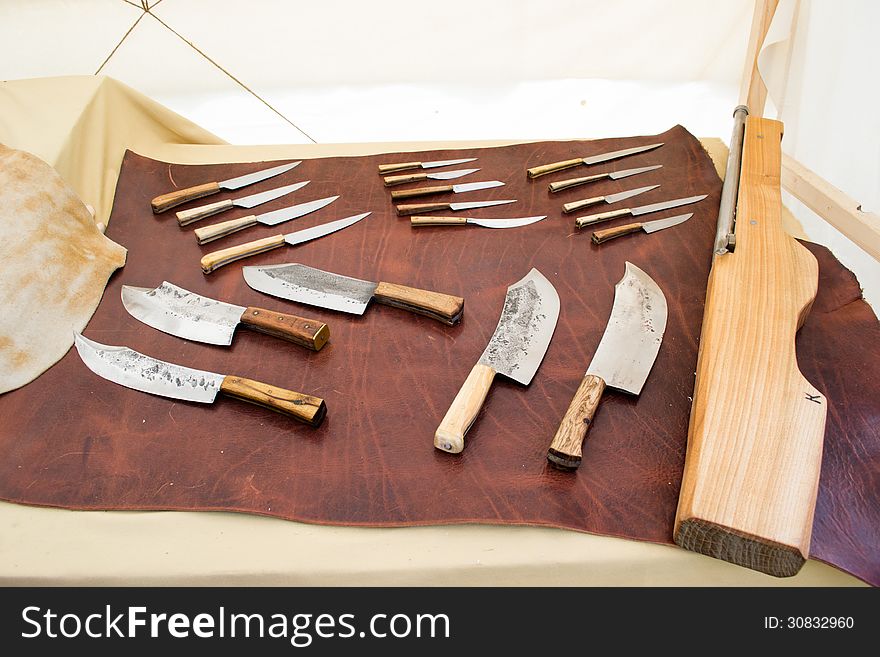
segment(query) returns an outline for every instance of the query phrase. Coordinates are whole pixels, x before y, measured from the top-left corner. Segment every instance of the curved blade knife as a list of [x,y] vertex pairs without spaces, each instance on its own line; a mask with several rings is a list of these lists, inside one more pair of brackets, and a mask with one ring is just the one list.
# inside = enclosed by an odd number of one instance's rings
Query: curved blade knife
[[421,196],[425,196],[444,193],[460,193],[485,189],[503,186],[505,183],[497,181],[489,181],[466,183],[452,185],[425,187],[402,190],[392,191],[391,196],[392,200],[396,200]]
[[545,219],[547,215],[504,219],[487,219],[468,217],[442,217],[414,216],[410,218],[412,227],[427,226],[464,225],[471,224],[489,228],[500,229],[518,227],[532,224]]
[[516,199],[512,200],[476,201],[474,202],[446,202],[415,204],[402,204],[397,206],[397,215],[402,216],[416,214],[422,212],[430,212],[442,210],[461,211],[461,210],[474,209],[506,204],[515,203]]
[[233,208],[233,207],[250,208],[263,204],[291,193],[307,185],[311,181],[307,180],[236,199],[229,199],[177,212],[176,215],[179,226],[184,226]]

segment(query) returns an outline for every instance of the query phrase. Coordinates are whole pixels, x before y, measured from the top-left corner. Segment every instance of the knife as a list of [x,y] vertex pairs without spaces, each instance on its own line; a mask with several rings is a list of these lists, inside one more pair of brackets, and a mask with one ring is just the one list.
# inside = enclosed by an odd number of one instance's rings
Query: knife
[[240,323],[253,329],[287,340],[316,351],[320,350],[329,339],[329,328],[325,323],[280,312],[253,307],[243,307],[205,297],[188,291],[166,281],[154,289],[122,285],[121,297],[123,305],[132,316],[151,327],[182,338],[217,345],[230,345],[236,328]]
[[366,212],[360,214],[322,224],[288,234],[280,234],[230,247],[214,252],[209,253],[201,258],[201,266],[204,273],[208,274],[220,267],[239,259],[262,253],[281,246],[285,244],[296,245],[319,238],[350,226],[368,216],[372,212]]
[[184,226],[212,215],[225,211],[234,207],[251,208],[291,193],[307,185],[309,180],[277,188],[237,199],[229,199],[177,212],[176,217],[180,226]]
[[362,315],[370,300],[427,316],[450,325],[459,321],[463,312],[464,298],[385,282],[372,282],[349,277],[295,263],[264,266],[245,266],[242,271],[245,280],[250,287],[261,292],[278,297],[324,308]]
[[496,374],[502,374],[523,385],[529,384],[543,359],[556,325],[560,306],[559,298],[553,285],[534,267],[525,277],[508,288],[501,316],[494,333],[481,357],[466,379],[435,433],[434,446],[443,451],[460,454],[464,447],[464,436],[474,421],[487,395]]
[[450,203],[446,202],[415,204],[405,204],[396,206],[397,212],[399,216],[416,214],[422,212],[430,212],[444,210],[458,211],[507,204],[516,202],[516,200],[497,200],[495,201],[459,202]]
[[464,169],[449,171],[426,173],[407,174],[394,176],[387,176],[383,178],[385,186],[391,186],[405,183],[421,181],[430,179],[433,180],[444,180],[455,179],[479,171],[479,167],[478,168]]
[[467,217],[443,217],[413,216],[410,220],[413,227],[424,226],[461,225],[471,224],[491,228],[510,228],[528,225],[545,219],[547,215],[504,219],[486,219]]
[[563,205],[563,213],[569,213],[585,207],[603,202],[607,204],[612,204],[631,197],[641,194],[659,187],[661,185],[652,185],[608,195],[594,197],[578,201],[567,203]]
[[575,219],[575,224],[577,228],[582,228],[585,226],[627,215],[637,216],[694,203],[705,199],[707,195],[700,195],[677,199],[659,203],[647,205],[636,208],[625,208],[592,215],[581,217]]
[[204,244],[221,238],[259,223],[269,226],[273,226],[290,220],[298,218],[322,208],[335,201],[339,196],[337,195],[291,206],[259,215],[251,215],[199,228],[194,230],[195,235],[199,244]]
[[200,370],[158,360],[135,351],[127,347],[105,345],[86,338],[74,332],[76,348],[84,364],[97,375],[114,383],[140,391],[170,398],[203,403],[212,403],[219,393],[253,403],[292,417],[313,426],[318,426],[326,414],[326,405],[322,399],[237,376],[219,374]]
[[444,193],[460,193],[481,190],[502,186],[506,183],[499,181],[487,181],[483,182],[478,182],[441,186],[426,187],[403,190],[391,191],[391,197],[393,200]]
[[154,213],[160,213],[186,202],[192,200],[217,193],[222,189],[233,190],[279,175],[299,165],[302,161],[298,161],[254,172],[238,177],[219,182],[211,182],[188,188],[178,190],[154,198],[151,202],[151,206]]
[[425,169],[462,164],[476,160],[478,158],[473,157],[438,161],[422,162],[415,161],[411,162],[388,164],[379,164],[378,169],[380,174],[391,173],[405,170],[422,168]]
[[597,231],[592,234],[592,242],[596,244],[600,244],[612,239],[641,230],[648,234],[683,223],[693,216],[693,212],[668,218],[641,223],[634,223],[608,229]]
[[604,390],[606,386],[638,396],[658,354],[667,322],[667,304],[662,290],[646,273],[631,263],[626,261],[625,275],[616,285],[613,307],[603,335],[585,375],[566,412],[548,450],[547,457],[552,465],[565,470],[578,469],[582,459],[582,443],[592,422]]
[[528,177],[533,178],[537,177],[579,165],[591,165],[616,159],[648,151],[663,146],[663,142],[641,146],[580,158],[557,162],[528,169]]
[[615,180],[657,169],[662,168],[663,164],[624,170],[613,172],[607,172],[584,177],[570,179],[549,183],[549,191],[556,192],[591,182],[608,178],[609,179]]

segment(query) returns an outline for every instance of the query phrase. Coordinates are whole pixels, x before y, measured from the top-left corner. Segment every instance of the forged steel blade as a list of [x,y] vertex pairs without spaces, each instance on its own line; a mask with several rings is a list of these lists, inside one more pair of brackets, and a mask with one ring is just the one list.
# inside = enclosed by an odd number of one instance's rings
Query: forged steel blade
[[626,262],[625,274],[615,287],[615,296],[612,310],[604,333],[586,373],[601,377],[609,386],[638,396],[654,363],[661,345],[667,322],[667,304],[663,292],[650,276],[630,262]]
[[516,200],[498,200],[494,201],[463,202],[450,203],[449,208],[454,211],[479,208],[507,204],[516,202]]
[[501,316],[495,331],[480,359],[480,363],[524,385],[529,384],[544,356],[557,323],[560,305],[558,294],[553,286],[538,270],[533,268],[525,277],[508,288]]
[[79,354],[85,365],[95,373],[103,378],[123,386],[144,392],[177,399],[205,403],[210,403],[214,401],[224,379],[223,375],[165,362],[142,354],[124,346],[112,346],[100,344],[75,333],[75,345]]
[[619,179],[653,170],[660,168],[664,165],[652,165],[654,166],[649,166],[618,171],[609,173],[607,178],[614,179]]
[[294,162],[269,168],[219,182],[219,186],[228,190],[234,190],[281,174],[292,169],[300,164],[301,161]]
[[600,163],[652,150],[663,145],[663,142],[653,144],[625,149],[591,156],[582,158],[583,164],[590,165]]
[[287,234],[284,237],[286,243],[290,245],[297,245],[329,234],[348,227],[370,215],[371,211],[322,224],[306,229]]
[[464,169],[440,172],[433,172],[425,175],[428,179],[437,180],[444,180],[455,179],[479,171],[479,168],[472,168],[470,169]]
[[476,160],[477,158],[473,157],[471,158],[463,158],[459,159],[425,162],[420,163],[422,168],[424,169],[455,165],[462,164]]
[[238,207],[247,208],[252,208],[293,192],[307,185],[311,181],[304,181],[281,187],[233,200],[233,204]]
[[305,215],[322,208],[335,201],[339,196],[338,195],[320,199],[291,206],[256,216],[258,222],[266,225],[273,226]]
[[487,189],[502,186],[506,183],[499,181],[485,181],[481,182],[458,184],[453,185],[453,193],[459,193]]
[[548,215],[536,216],[505,219],[495,219],[467,218],[467,223],[481,226],[489,228],[495,228],[500,229],[518,227],[528,225],[545,219]]
[[707,195],[700,195],[677,199],[643,206],[631,209],[631,214],[635,216],[664,210],[701,201],[707,197]]
[[605,202],[609,204],[615,203],[620,201],[646,192],[657,188],[661,185],[651,185],[604,196]]
[[694,213],[688,213],[667,218],[646,222],[642,224],[642,230],[647,233],[652,233],[661,230],[683,223],[692,217]]
[[270,295],[315,306],[359,315],[363,314],[377,286],[375,283],[320,270],[297,263],[243,267],[242,272],[245,280],[251,288]]

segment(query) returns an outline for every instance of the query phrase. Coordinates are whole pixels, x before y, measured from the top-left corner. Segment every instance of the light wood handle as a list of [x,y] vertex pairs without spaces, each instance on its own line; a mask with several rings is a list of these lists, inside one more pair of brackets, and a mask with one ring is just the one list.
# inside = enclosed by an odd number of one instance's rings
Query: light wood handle
[[569,406],[548,449],[547,458],[550,463],[559,469],[568,470],[577,469],[581,463],[582,457],[582,444],[591,425],[606,385],[604,380],[598,376],[589,374],[584,377]]
[[384,179],[385,186],[393,186],[395,185],[413,182],[423,181],[428,179],[428,174],[424,173],[416,173],[414,174],[408,174],[393,176],[386,176]]
[[450,216],[438,217],[414,216],[410,218],[411,226],[425,226],[456,225],[467,225],[467,217],[456,217]]
[[600,196],[567,203],[563,205],[563,212],[568,213],[593,205],[603,202],[606,198],[603,196]]
[[414,313],[424,315],[450,325],[457,323],[461,317],[463,312],[464,298],[390,283],[380,282],[375,289],[373,297],[377,302],[387,305],[404,309]]
[[473,368],[457,394],[435,433],[434,440],[434,446],[438,449],[451,453],[460,453],[464,447],[464,436],[477,416],[484,402],[496,373],[491,367],[478,363]]
[[417,168],[421,167],[421,162],[406,162],[404,163],[380,164],[378,168],[380,174],[392,173],[394,172]]
[[631,209],[626,208],[606,212],[577,218],[575,220],[575,224],[577,228],[582,228],[585,226],[613,219],[622,216],[631,214]]
[[160,213],[189,201],[217,193],[221,191],[219,184],[214,182],[204,184],[179,190],[163,195],[158,196],[151,201],[151,206],[154,213]]
[[607,173],[588,176],[553,182],[549,184],[549,190],[554,193],[577,186],[608,177]]
[[204,273],[208,274],[220,267],[239,259],[264,252],[285,245],[284,234],[272,236],[249,242],[213,252],[207,254],[201,258],[201,266]]
[[442,193],[449,193],[454,191],[453,185],[447,185],[443,186],[439,186],[416,188],[404,190],[392,191],[391,194],[391,198],[395,200]]
[[254,225],[258,222],[255,214],[195,229],[194,233],[199,244],[204,244],[224,237],[238,231]]
[[534,178],[551,173],[583,164],[583,158],[577,158],[569,160],[557,162],[527,169],[528,177],[530,178]]
[[329,327],[324,323],[317,320],[299,317],[294,315],[249,306],[241,316],[241,323],[255,330],[283,339],[290,341],[318,352],[329,340]]
[[424,204],[405,204],[397,206],[397,212],[399,216],[402,216],[416,214],[422,212],[430,212],[442,210],[451,210],[450,203],[428,203]]
[[234,201],[229,199],[178,212],[176,213],[177,221],[180,226],[185,226],[191,223],[224,211],[234,207]]
[[633,223],[621,226],[598,231],[595,231],[592,235],[592,243],[599,244],[624,235],[640,231],[643,227],[643,223]]
[[226,376],[221,383],[220,392],[228,396],[252,403],[289,416],[312,426],[319,426],[326,414],[326,406],[323,399],[237,376]]

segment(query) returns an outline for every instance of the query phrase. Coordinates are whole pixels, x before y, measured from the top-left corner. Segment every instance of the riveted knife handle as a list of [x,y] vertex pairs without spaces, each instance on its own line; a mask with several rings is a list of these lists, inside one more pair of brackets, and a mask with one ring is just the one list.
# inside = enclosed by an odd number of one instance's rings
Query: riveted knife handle
[[595,231],[592,235],[592,243],[599,244],[624,235],[637,232],[643,228],[644,223],[633,223],[621,226],[598,231]]
[[600,180],[609,177],[607,173],[588,176],[553,182],[549,184],[549,190],[555,193],[567,189],[594,181]]
[[213,182],[179,190],[154,198],[151,202],[152,211],[157,214],[163,212],[183,203],[217,193],[221,191],[220,185],[216,182]]
[[534,178],[551,173],[583,164],[583,158],[577,158],[569,160],[562,161],[540,166],[527,169],[528,177],[530,178]]
[[416,173],[412,174],[408,174],[393,176],[388,176],[384,177],[384,186],[390,186],[413,182],[423,181],[428,179],[428,174],[424,173]]
[[426,203],[424,204],[403,204],[397,206],[397,212],[399,216],[402,216],[416,214],[422,212],[430,212],[450,209],[450,203]]
[[412,226],[423,226],[456,225],[467,225],[467,217],[461,217],[447,216],[439,217],[417,216],[412,216],[410,219]]
[[208,274],[220,267],[240,259],[268,251],[281,246],[285,244],[284,234],[272,236],[249,242],[206,254],[200,260],[203,273]]
[[464,298],[385,282],[380,282],[375,289],[373,297],[377,302],[426,316],[450,325],[457,323],[461,317],[463,312]]
[[329,328],[325,323],[315,320],[255,307],[248,307],[240,318],[241,323],[255,330],[283,339],[290,341],[317,352],[325,345],[329,338]]
[[207,217],[214,215],[234,207],[234,202],[230,199],[221,201],[178,212],[176,213],[177,221],[180,226],[184,226]]
[[393,191],[391,193],[391,198],[394,200],[443,193],[448,193],[454,191],[453,185],[447,185],[443,186],[435,186]]
[[568,213],[573,212],[582,208],[597,204],[602,202],[605,200],[605,196],[600,196],[567,203],[563,205],[563,212]]
[[404,163],[380,164],[378,168],[380,174],[392,173],[410,169],[420,168],[422,163],[420,162],[406,162]]
[[255,214],[195,229],[194,233],[199,244],[204,244],[226,236],[238,231],[254,225],[258,223]]
[[480,410],[489,391],[496,372],[489,366],[477,363],[472,369],[461,388],[457,394],[435,433],[434,440],[434,446],[438,449],[451,453],[460,453],[464,448],[464,436],[472,424]]
[[582,228],[585,226],[613,219],[622,216],[628,215],[632,213],[631,209],[627,208],[623,208],[617,210],[580,217],[575,219],[575,224],[577,228]]
[[220,387],[220,392],[226,395],[261,406],[294,418],[312,426],[319,426],[326,414],[326,405],[323,399],[273,386],[249,379],[230,375],[224,378]]
[[562,470],[573,470],[578,468],[582,460],[582,444],[591,425],[606,385],[604,380],[598,376],[589,374],[584,377],[569,406],[548,449],[547,458],[552,465]]

